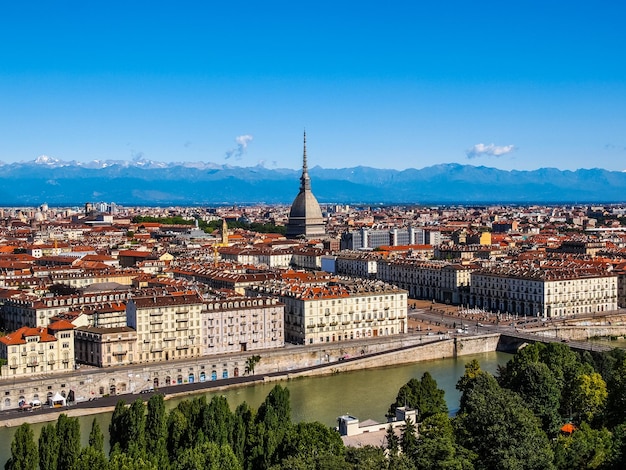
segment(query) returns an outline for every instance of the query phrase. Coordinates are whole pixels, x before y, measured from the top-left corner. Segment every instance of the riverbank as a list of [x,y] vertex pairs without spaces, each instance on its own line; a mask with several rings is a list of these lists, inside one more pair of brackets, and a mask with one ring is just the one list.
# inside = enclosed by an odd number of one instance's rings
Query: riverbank
[[[223,384],[218,381],[195,384],[175,385],[159,391],[164,393],[166,400],[203,393],[247,386],[257,383],[287,381],[301,377],[309,377],[336,374],[352,371],[415,363],[438,359],[444,359],[473,354],[495,351],[499,337],[498,333],[478,336],[451,339],[444,336],[425,342],[421,340],[397,342],[396,348],[388,350],[372,347],[375,351],[331,361],[327,360],[304,368],[255,375],[244,382]],[[151,394],[125,394],[107,398],[108,406],[84,407],[85,403],[60,409],[20,413],[3,420],[3,425],[7,427],[18,426],[25,422],[38,423],[56,421],[62,412],[71,417],[83,416],[113,411],[118,400],[122,399],[130,403],[138,398],[148,399]]]

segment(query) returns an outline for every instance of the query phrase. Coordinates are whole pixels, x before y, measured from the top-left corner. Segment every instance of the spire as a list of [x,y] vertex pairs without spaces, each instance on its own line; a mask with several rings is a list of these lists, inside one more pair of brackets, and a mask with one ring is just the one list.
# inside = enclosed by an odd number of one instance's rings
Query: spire
[[310,191],[311,189],[310,178],[308,174],[307,160],[306,147],[306,131],[304,131],[303,152],[303,164],[302,175],[300,179],[301,180],[300,191]]
[[308,171],[307,164],[306,142],[306,131],[304,131],[304,138],[303,145],[304,143],[303,158],[303,172],[307,172]]

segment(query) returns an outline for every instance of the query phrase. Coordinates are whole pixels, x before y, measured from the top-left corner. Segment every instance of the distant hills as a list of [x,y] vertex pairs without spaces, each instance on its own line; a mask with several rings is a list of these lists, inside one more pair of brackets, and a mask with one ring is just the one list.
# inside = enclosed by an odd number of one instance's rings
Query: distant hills
[[[194,205],[258,203],[287,204],[292,202],[298,191],[300,170],[270,169],[260,166],[245,168],[201,162],[162,163],[139,158],[131,161],[64,162],[44,155],[33,161],[0,165],[0,205],[79,204],[86,202],[105,201],[128,205]],[[544,168],[532,171],[505,171],[487,167],[455,164],[441,164],[420,169],[394,170],[365,167],[326,169],[315,167],[309,170],[313,191],[320,203],[411,203],[422,204],[521,203],[593,203],[626,201],[626,173],[596,169],[583,169],[572,171]]]

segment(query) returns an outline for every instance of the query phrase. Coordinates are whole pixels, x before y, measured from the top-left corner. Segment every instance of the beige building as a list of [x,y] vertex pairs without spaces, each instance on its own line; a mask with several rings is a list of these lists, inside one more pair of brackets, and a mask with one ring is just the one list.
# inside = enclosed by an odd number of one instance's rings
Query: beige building
[[137,335],[134,329],[126,327],[102,328],[89,326],[87,327],[80,327],[75,330],[75,341],[76,359],[77,363],[92,365],[98,367],[106,367],[127,365],[134,363],[137,346]]
[[297,344],[316,344],[405,333],[407,329],[407,292],[379,281],[350,280],[321,283],[293,282],[269,283],[250,289],[247,295],[255,295],[259,293],[274,293],[285,305],[285,340]]
[[102,306],[127,300],[128,292],[110,291],[112,292],[100,292],[89,294],[72,295],[51,297],[40,297],[36,295],[24,294],[7,299],[1,307],[1,311],[6,330],[15,330],[23,326],[36,327],[46,327],[52,318],[60,314],[89,307]]
[[234,297],[225,299],[209,301],[205,302],[202,318],[203,355],[209,355],[284,347],[284,305],[275,298],[265,297]]
[[202,354],[201,327],[203,304],[202,298],[195,291],[167,292],[157,290],[147,290],[129,300],[126,307],[127,325],[136,330],[138,343],[137,347],[136,362],[155,362],[194,357],[198,357]]
[[47,327],[23,327],[0,338],[0,357],[8,362],[1,369],[0,379],[6,379],[21,376],[26,376],[44,373],[66,372],[75,368],[74,340],[74,325],[66,321],[62,320],[53,323]]
[[477,265],[469,264],[450,263],[445,261],[426,261],[402,259],[389,261],[385,260],[379,260],[377,268],[377,278],[381,280],[398,286],[403,289],[407,290],[411,298],[434,300],[445,303],[456,304],[467,303],[471,278],[471,273],[477,269]]

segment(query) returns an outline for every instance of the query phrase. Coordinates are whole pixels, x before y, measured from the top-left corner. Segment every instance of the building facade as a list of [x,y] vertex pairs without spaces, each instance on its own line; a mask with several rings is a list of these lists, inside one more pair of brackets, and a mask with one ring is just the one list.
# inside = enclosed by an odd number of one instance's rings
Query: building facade
[[201,327],[203,304],[202,298],[195,292],[191,291],[163,293],[145,291],[129,300],[126,307],[127,325],[137,331],[137,341],[136,362],[155,362],[194,357],[202,355]]

